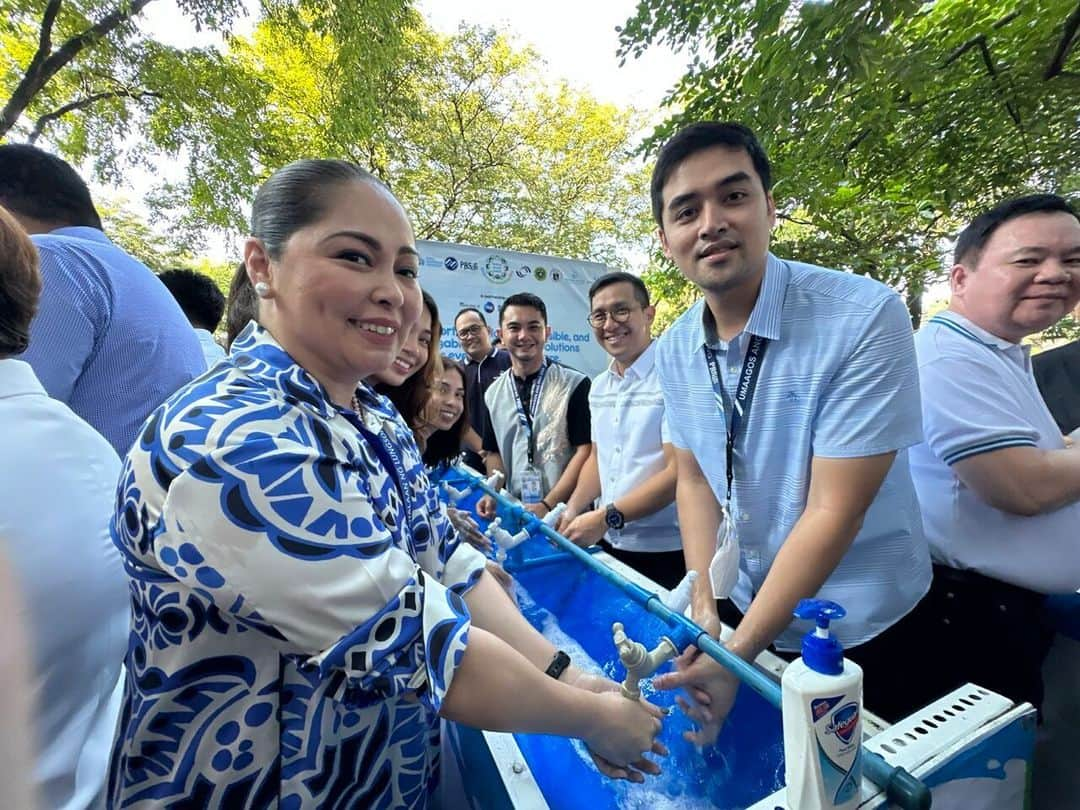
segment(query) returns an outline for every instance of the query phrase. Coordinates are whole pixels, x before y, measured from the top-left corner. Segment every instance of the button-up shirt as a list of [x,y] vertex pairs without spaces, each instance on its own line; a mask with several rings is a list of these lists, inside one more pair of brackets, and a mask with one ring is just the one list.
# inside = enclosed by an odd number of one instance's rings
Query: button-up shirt
[[955,312],[948,311],[932,317],[915,338],[923,396],[922,405],[925,442],[911,450],[910,464],[922,507],[927,536],[935,558],[951,567],[974,570],[984,575],[1043,593],[1066,593],[1080,588],[1080,501],[1036,516],[1014,515],[992,507],[958,478],[951,465],[979,454],[1011,447],[1035,447],[1046,450],[1062,450],[1063,438],[1034,381],[1028,347],[999,338]]
[[[663,470],[666,465],[662,445],[670,442],[664,417],[664,401],[654,361],[656,345],[654,341],[621,376],[612,365],[594,379],[589,395],[593,442],[596,446],[602,504],[612,503]],[[626,524],[622,530],[607,530],[608,541],[616,548],[637,552],[660,552],[681,550],[681,543],[674,502],[653,514]]]
[[[660,375],[672,444],[692,452],[721,504],[726,499],[726,415],[718,410],[703,347],[710,341],[717,353],[725,399],[730,404],[752,334],[769,340],[748,416],[744,417],[735,450],[733,497],[729,512],[742,548],[739,581],[731,597],[743,612],[764,581],[779,550],[806,507],[812,459],[864,457],[899,451],[849,550],[820,589],[818,597],[839,602],[849,611],[846,619],[835,626],[836,635],[845,646],[857,645],[879,634],[909,612],[928,590],[932,569],[904,449],[921,441],[918,380],[909,315],[897,294],[876,280],[777,258],[770,254],[759,295],[744,330],[730,341],[719,341],[705,329],[705,301],[700,301],[674,323],[659,341],[656,362]],[[780,650],[798,650],[804,628],[789,627],[775,642]]]
[[131,580],[132,628],[124,709],[111,765],[109,807],[157,808],[180,802],[203,808],[423,807],[435,774],[429,743],[443,699],[461,662],[471,622],[462,594],[481,576],[485,558],[459,539],[427,478],[411,432],[389,401],[360,385],[358,413],[343,408],[257,324],[250,324],[234,343],[229,357],[169,399],[148,420],[122,472],[112,532]]
[[33,777],[44,809],[77,810],[95,806],[104,791],[111,744],[120,706],[122,662],[129,631],[129,594],[120,556],[108,533],[121,461],[105,439],[60,402],[48,396],[29,365],[13,358],[0,360],[0,420],[5,434],[0,446],[0,553],[13,564],[26,613],[21,617],[33,653],[32,690],[36,698],[33,734],[38,750]]
[[32,237],[39,253],[43,287],[37,314],[31,323],[29,347],[21,358],[31,365],[49,395],[67,404],[73,411],[101,433],[122,458],[128,452],[140,426],[152,410],[175,391],[206,369],[206,362],[193,329],[169,291],[146,266],[116,246],[98,228],[66,227]]
[[194,330],[199,342],[208,368],[213,366],[218,360],[222,359],[226,356],[226,352],[216,340],[211,332],[202,328],[195,328]]

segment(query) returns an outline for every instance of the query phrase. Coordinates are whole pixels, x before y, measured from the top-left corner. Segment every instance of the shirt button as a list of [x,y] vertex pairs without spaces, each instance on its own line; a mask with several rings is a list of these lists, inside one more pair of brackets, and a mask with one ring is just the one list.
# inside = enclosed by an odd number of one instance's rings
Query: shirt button
[[740,513],[739,517],[741,521],[745,522],[749,521],[750,517],[749,513],[745,512],[741,512],[743,513]]
[[733,373],[737,373],[739,370],[738,366],[732,365],[730,366],[729,367],[729,372]]

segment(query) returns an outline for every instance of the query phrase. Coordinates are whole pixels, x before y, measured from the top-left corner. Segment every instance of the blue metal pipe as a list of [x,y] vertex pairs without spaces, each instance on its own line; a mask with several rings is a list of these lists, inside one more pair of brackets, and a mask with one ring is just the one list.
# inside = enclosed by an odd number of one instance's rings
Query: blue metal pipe
[[[531,535],[542,535],[628,595],[635,602],[667,623],[673,630],[672,638],[681,653],[690,643],[737,675],[740,679],[777,709],[781,709],[781,686],[750,663],[732,653],[691,620],[665,606],[658,596],[633,583],[545,524],[534,515],[488,486],[485,480],[457,465],[454,469],[481,490],[492,497],[528,528]],[[864,775],[885,791],[888,799],[906,810],[929,810],[932,797],[928,788],[903,768],[892,766],[876,753],[865,749],[862,753]]]

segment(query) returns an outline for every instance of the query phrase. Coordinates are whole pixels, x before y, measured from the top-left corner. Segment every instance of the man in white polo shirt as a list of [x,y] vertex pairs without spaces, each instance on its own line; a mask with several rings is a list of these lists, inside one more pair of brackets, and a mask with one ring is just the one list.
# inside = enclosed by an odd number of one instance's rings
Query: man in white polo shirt
[[[578,545],[587,546],[598,542],[608,553],[668,589],[674,588],[686,573],[674,503],[676,471],[674,453],[667,436],[663,397],[654,363],[655,347],[650,331],[656,313],[642,279],[625,272],[611,272],[596,280],[589,290],[590,310],[588,320],[600,345],[613,358],[608,368],[594,379],[589,396],[592,430],[592,448],[560,523],[561,531]],[[591,508],[598,497],[599,508]]]
[[1043,690],[1040,669],[1052,638],[1042,619],[1045,595],[1080,589],[1080,446],[1067,444],[1037,389],[1025,336],[1044,330],[1065,316],[1080,298],[1080,218],[1063,198],[1045,194],[1009,200],[976,218],[958,237],[950,280],[952,294],[948,310],[930,319],[917,336],[925,442],[911,450],[910,463],[934,560],[934,582],[926,603],[939,624],[927,639],[934,664],[919,676],[936,679],[941,692],[970,680],[1019,701],[1041,705]]

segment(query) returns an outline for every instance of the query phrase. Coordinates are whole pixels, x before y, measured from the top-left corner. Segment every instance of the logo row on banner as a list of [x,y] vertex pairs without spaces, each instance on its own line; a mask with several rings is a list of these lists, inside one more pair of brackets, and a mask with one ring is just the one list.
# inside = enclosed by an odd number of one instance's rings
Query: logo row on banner
[[546,305],[552,333],[546,347],[546,354],[554,360],[576,368],[592,377],[607,367],[608,357],[597,343],[586,319],[589,312],[588,290],[592,283],[608,270],[603,264],[442,242],[420,241],[417,246],[422,256],[420,281],[423,288],[436,299],[443,325],[442,352],[457,359],[465,357],[453,329],[453,318],[462,308],[472,307],[482,312],[490,328],[498,328],[498,312],[503,300],[516,293],[529,292],[539,296]]

